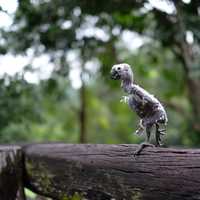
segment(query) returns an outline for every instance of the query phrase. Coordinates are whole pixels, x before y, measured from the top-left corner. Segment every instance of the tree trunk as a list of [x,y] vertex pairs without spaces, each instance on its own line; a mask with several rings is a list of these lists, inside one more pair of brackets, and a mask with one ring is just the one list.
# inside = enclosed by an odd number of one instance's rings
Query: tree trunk
[[188,79],[188,86],[190,99],[193,106],[193,111],[195,118],[195,123],[196,121],[195,125],[196,124],[194,128],[195,128],[195,129],[200,131],[200,123],[199,125],[200,119],[200,79]]
[[[174,1],[176,7],[177,13],[177,27],[178,29],[177,34],[175,39],[177,42],[177,47],[178,47],[180,51],[180,55],[179,55],[182,61],[186,76],[186,80],[188,88],[188,99],[190,100],[193,112],[194,118],[194,122],[193,126],[196,131],[200,132],[200,127],[199,123],[200,117],[200,70],[199,55],[196,55],[196,53],[194,53],[194,48],[193,50],[195,44],[189,44],[186,40],[186,34],[187,30],[182,11],[182,6],[183,2],[181,1]],[[196,12],[196,17],[198,17],[198,15]]]
[[80,89],[80,111],[79,115],[80,127],[80,137],[79,142],[81,143],[85,143],[87,142],[86,133],[86,101],[85,90],[85,86],[84,81],[82,81],[82,85]]
[[26,174],[25,178],[26,186],[35,192],[58,200],[63,199],[67,196],[78,192],[87,199],[98,200],[109,200],[113,199],[118,200],[159,200],[163,199],[172,200],[195,200],[200,198],[200,150],[194,150],[159,148],[155,148],[147,147],[138,157],[134,158],[133,153],[139,145],[106,145],[100,144],[96,145],[76,144],[37,144],[35,145],[30,145],[24,148]]
[[14,146],[1,146],[0,149],[0,199],[3,200],[25,200],[24,194],[22,181],[23,179],[22,174],[23,164],[22,159],[22,155],[20,147]]

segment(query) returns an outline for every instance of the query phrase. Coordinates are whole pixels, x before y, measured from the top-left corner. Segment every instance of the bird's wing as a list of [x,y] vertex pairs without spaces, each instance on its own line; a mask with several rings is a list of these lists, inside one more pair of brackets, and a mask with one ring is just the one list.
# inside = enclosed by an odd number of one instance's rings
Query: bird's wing
[[138,101],[143,103],[144,104],[148,103],[151,104],[159,103],[159,102],[155,97],[139,86],[138,85],[134,85],[132,88],[131,94],[132,93],[134,95],[137,100]]

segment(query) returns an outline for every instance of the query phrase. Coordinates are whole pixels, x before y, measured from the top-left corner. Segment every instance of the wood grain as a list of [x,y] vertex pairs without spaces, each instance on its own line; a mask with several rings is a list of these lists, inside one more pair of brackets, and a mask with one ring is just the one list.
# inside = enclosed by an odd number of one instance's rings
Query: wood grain
[[86,198],[94,200],[103,199],[101,200],[113,199],[120,200],[124,199],[137,200],[161,200],[170,199],[168,200],[200,199],[200,150],[194,150],[162,148],[157,148],[147,147],[138,157],[134,158],[133,153],[139,145],[128,145],[124,144],[118,145],[90,144],[35,144],[24,147],[26,175],[25,176],[26,186],[32,190],[42,195],[48,196],[54,199],[63,199],[67,195],[71,195],[78,192]]

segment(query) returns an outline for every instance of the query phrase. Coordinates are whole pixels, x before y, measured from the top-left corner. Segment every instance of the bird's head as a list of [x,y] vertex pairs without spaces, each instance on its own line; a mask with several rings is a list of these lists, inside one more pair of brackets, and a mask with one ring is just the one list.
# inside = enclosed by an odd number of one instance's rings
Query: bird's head
[[129,65],[125,63],[121,63],[123,64],[119,64],[113,65],[113,66],[110,73],[112,79],[116,80],[129,81],[133,82],[133,73],[131,68],[130,65]]

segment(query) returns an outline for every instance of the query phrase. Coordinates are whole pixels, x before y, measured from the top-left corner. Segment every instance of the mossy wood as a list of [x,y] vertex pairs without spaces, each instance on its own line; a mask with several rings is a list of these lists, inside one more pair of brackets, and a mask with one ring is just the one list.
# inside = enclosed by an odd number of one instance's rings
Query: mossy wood
[[190,150],[162,148],[155,148],[147,147],[138,157],[134,158],[132,153],[139,147],[136,145],[131,145],[75,144],[35,144],[24,147],[25,159],[26,177],[25,175],[26,186],[32,190],[42,195],[50,197],[60,200],[66,199],[66,196],[72,195],[76,192],[88,199],[102,200],[113,199],[120,200],[124,199],[131,200],[158,200],[162,199],[175,200],[185,200],[200,199],[200,150]]
[[23,186],[22,183],[23,178],[22,177],[23,164],[22,159],[22,155],[21,148],[17,146],[2,146],[4,145],[0,146],[0,200],[24,200]]

